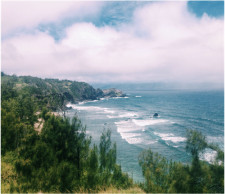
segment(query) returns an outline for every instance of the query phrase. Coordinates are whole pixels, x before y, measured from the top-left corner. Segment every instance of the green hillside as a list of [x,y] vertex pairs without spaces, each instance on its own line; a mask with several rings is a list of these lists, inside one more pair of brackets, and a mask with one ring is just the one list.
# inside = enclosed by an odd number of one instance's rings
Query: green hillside
[[[98,192],[123,193],[168,193],[224,193],[224,152],[216,145],[207,142],[205,136],[200,132],[193,130],[187,130],[187,136],[186,149],[192,157],[192,164],[183,164],[179,162],[169,161],[157,153],[153,153],[150,148],[141,152],[139,156],[139,161],[145,181],[139,184],[135,184],[128,174],[123,172],[121,166],[117,164],[117,148],[115,143],[111,141],[111,134],[110,130],[106,129],[101,133],[99,145],[91,145],[91,138],[86,133],[86,129],[76,115],[71,120],[65,117],[57,116],[51,113],[56,110],[65,112],[66,102],[77,102],[83,100],[99,99],[101,96],[108,97],[117,95],[124,96],[120,91],[113,89],[103,91],[99,89],[97,90],[85,83],[65,80],[49,79],[43,79],[27,76],[9,76],[2,73],[1,96],[1,189],[2,193],[35,193],[39,192],[64,193],[94,193]],[[206,148],[214,150],[217,152],[216,160],[211,164],[200,160],[199,156]]]
[[86,83],[82,82],[72,81],[67,80],[49,79],[43,79],[35,77],[27,76],[14,76],[16,75],[10,76],[2,73],[2,81],[3,97],[7,97],[8,90],[14,90],[20,93],[27,92],[34,97],[36,101],[45,102],[48,108],[55,109],[56,104],[60,102],[64,104],[67,102],[77,103],[77,102],[85,100],[95,100],[100,98],[104,96],[102,89],[95,89],[90,85]]

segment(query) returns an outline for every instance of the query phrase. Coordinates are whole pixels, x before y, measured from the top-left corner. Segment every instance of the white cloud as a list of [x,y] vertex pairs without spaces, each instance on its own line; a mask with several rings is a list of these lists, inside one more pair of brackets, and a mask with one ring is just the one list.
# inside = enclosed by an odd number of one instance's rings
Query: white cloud
[[66,17],[81,17],[87,15],[93,15],[97,13],[101,7],[102,3],[100,2],[85,2],[79,1],[75,2],[69,1],[62,2],[64,1],[52,2],[54,1],[31,2],[27,1],[23,2],[15,2],[11,1],[7,2],[2,2],[2,34],[5,35],[16,30],[27,29],[35,28],[38,24],[43,23],[56,22]]
[[97,27],[90,23],[77,23],[65,30],[66,37],[59,42],[55,42],[52,37],[44,33],[38,32],[33,35],[22,35],[3,41],[2,46],[2,70],[8,73],[14,73],[47,77],[55,77],[86,81],[90,82],[97,81],[165,81],[192,82],[207,82],[222,83],[223,81],[223,20],[219,19],[211,18],[205,15],[201,18],[197,18],[188,12],[186,2],[156,2],[148,5],[135,11],[132,23],[117,28],[117,30],[112,27]]

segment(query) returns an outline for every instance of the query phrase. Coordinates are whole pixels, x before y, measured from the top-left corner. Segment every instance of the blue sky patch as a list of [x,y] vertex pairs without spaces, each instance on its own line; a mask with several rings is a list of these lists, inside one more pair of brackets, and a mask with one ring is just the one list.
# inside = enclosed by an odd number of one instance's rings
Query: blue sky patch
[[205,13],[210,16],[213,17],[220,17],[224,16],[224,1],[189,1],[188,4],[189,11],[193,13],[197,16],[200,17]]

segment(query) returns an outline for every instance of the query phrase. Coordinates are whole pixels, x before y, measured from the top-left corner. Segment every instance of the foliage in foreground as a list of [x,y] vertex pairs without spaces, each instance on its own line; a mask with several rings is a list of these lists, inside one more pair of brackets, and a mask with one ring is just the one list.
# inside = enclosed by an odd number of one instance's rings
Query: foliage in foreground
[[110,131],[103,132],[99,147],[95,145],[92,148],[90,147],[91,139],[86,136],[85,129],[77,118],[75,116],[70,124],[70,120],[46,114],[45,116],[45,123],[41,133],[39,135],[34,130],[29,133],[22,139],[19,147],[15,151],[16,160],[13,162],[16,174],[16,178],[9,182],[10,186],[10,192],[36,192],[40,191],[45,192],[55,192],[96,191],[107,188],[111,186],[118,188],[127,188],[131,186],[133,182],[129,179],[128,175],[123,173],[120,166],[116,164],[116,147],[111,145]]
[[[39,90],[40,88],[25,87],[19,90],[14,87],[16,83],[9,82],[2,84],[2,103],[1,110],[2,144],[1,148],[2,154],[2,172],[1,176],[2,180],[1,184],[3,193],[22,192],[95,192],[111,187],[125,189],[130,187],[133,183],[127,174],[123,173],[120,166],[116,164],[116,144],[112,145],[110,131],[104,131],[100,140],[100,145],[95,145],[91,146],[91,138],[86,135],[86,129],[82,125],[79,119],[75,116],[71,121],[67,118],[52,115],[47,108],[50,101],[41,98],[37,101],[36,93],[33,89]],[[43,126],[40,132],[35,131],[35,124],[39,120],[43,121]],[[60,108],[60,103],[56,98],[52,102],[57,103],[56,107]]]
[[[142,171],[145,178],[145,182],[142,186],[145,192],[168,193],[166,192],[173,193],[224,193],[224,156],[223,151],[216,146],[211,144],[207,144],[206,139],[200,132],[192,130],[188,130],[187,135],[186,150],[191,153],[192,157],[192,161],[191,165],[181,164],[183,163],[177,162],[169,161],[165,158],[161,156],[157,153],[154,153],[149,149],[142,152],[139,157],[139,163],[142,168]],[[208,147],[212,149],[217,150],[217,156],[216,160],[213,164],[209,164],[205,162],[199,160],[199,153],[203,151]]]

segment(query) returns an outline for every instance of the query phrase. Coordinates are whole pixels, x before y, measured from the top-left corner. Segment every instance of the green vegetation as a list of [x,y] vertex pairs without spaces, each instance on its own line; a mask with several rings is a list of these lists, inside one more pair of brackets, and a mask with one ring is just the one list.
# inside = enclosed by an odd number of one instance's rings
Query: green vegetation
[[[57,109],[61,110],[61,102],[58,98],[62,91],[57,89],[61,83],[56,85],[57,80],[49,80],[45,81],[38,78],[9,76],[3,75],[2,84],[2,113],[2,148],[2,192],[85,192],[96,192],[104,190],[108,188],[127,189],[133,186],[133,182],[126,173],[123,173],[120,166],[116,164],[116,145],[111,143],[111,134],[109,130],[104,130],[100,139],[100,144],[91,146],[91,138],[86,135],[86,129],[75,115],[71,121],[67,118],[53,115],[50,111]],[[84,83],[80,83],[76,86],[76,82],[69,82],[72,87],[76,87],[73,93],[78,97],[83,89],[86,96],[81,97],[85,99],[90,97],[84,89]],[[39,132],[35,131],[35,124],[42,120],[43,125]],[[51,86],[47,86],[50,82]]]
[[79,101],[88,100],[94,100],[100,98],[104,96],[103,91],[99,89],[95,89],[87,83],[74,81],[53,79],[43,79],[35,77],[27,76],[14,76],[16,75],[11,76],[7,75],[2,72],[1,74],[2,82],[2,100],[3,100],[15,97],[18,93],[24,96],[31,95],[34,102],[35,102],[39,109],[46,107],[51,110],[56,111],[56,110],[65,111],[66,107],[65,106],[67,102],[75,103]]
[[[1,111],[1,154],[1,188],[3,193],[22,192],[96,192],[131,193],[155,192],[159,193],[174,192],[203,193],[201,192],[218,193],[224,193],[224,152],[216,145],[207,143],[205,138],[200,132],[191,130],[187,131],[187,141],[186,150],[192,155],[192,161],[191,165],[170,161],[149,149],[142,152],[139,158],[139,163],[142,168],[143,174],[145,178],[145,182],[138,185],[134,184],[132,179],[125,173],[123,173],[120,165],[116,164],[116,144],[111,142],[111,132],[108,130],[104,130],[101,136],[99,145],[95,145],[91,146],[91,137],[86,136],[86,129],[75,115],[72,121],[65,117],[55,116],[51,112],[56,110],[65,111],[65,103],[95,98],[91,95],[102,91],[98,90],[92,90],[88,84],[76,82],[47,79],[46,80],[30,77],[25,77],[9,76],[2,73],[2,79],[1,94],[2,98]],[[216,160],[212,165],[199,160],[199,154],[207,148],[215,150],[218,152]],[[38,123],[39,131],[35,128]]]
[[[145,192],[168,193],[166,192],[177,193],[224,193],[224,162],[223,157],[224,154],[222,150],[219,150],[218,146],[213,145],[206,142],[206,138],[200,132],[192,130],[187,130],[187,137],[186,150],[191,153],[192,157],[192,161],[191,165],[186,165],[179,162],[168,161],[166,158],[162,157],[156,153],[153,153],[150,149],[142,152],[139,157],[139,164],[141,165],[144,177],[145,177],[145,183],[141,186]],[[205,148],[209,148],[217,150],[218,155],[214,164],[209,164],[203,161],[199,161],[199,154],[204,151]]]

